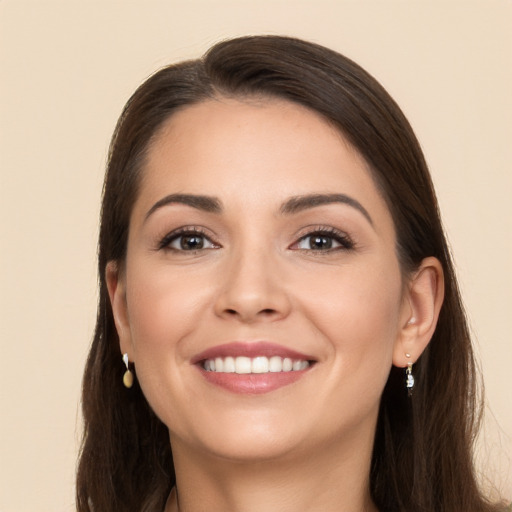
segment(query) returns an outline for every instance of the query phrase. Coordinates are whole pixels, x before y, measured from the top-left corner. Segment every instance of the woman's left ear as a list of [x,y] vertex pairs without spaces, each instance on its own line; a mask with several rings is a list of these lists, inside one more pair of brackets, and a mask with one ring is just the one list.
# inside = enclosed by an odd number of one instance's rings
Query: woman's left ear
[[442,266],[438,259],[433,257],[429,257],[424,259],[409,281],[403,303],[399,329],[393,355],[393,364],[398,367],[405,367],[410,363],[415,363],[427,346],[434,334],[444,297],[444,275]]

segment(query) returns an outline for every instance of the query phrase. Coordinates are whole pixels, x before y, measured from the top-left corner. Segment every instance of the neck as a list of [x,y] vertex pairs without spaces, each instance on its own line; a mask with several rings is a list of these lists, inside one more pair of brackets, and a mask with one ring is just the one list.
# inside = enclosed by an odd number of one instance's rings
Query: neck
[[357,442],[343,443],[339,446],[329,446],[312,454],[295,453],[278,459],[246,462],[235,462],[224,459],[191,452],[174,440],[172,442],[178,489],[171,494],[165,512],[196,512],[205,509],[205,503],[209,512],[241,511],[246,512],[311,512],[320,510],[324,512],[377,512],[369,493],[369,475],[373,438],[368,442],[363,443]]

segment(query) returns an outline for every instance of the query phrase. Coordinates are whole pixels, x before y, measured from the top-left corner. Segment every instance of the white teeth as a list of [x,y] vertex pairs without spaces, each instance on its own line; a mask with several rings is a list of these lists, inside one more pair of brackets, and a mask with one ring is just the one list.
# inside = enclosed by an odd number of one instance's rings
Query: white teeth
[[283,369],[283,361],[281,357],[277,356],[274,356],[270,358],[269,363],[269,371],[272,372],[281,372]]
[[227,373],[235,373],[236,369],[235,363],[235,359],[232,357],[226,357],[224,360],[224,372]]
[[241,356],[235,358],[230,356],[224,358],[218,357],[214,359],[205,360],[202,367],[207,371],[223,373],[252,374],[272,373],[296,371],[304,370],[310,366],[309,360],[293,360],[290,358],[283,358],[279,356],[273,356],[269,358],[264,356],[260,356],[252,358]]
[[284,358],[283,361],[282,366],[282,371],[289,372],[287,371],[292,371],[293,365],[292,360],[289,358]]
[[248,357],[237,357],[235,360],[235,373],[240,374],[250,374],[251,372],[251,359]]
[[252,362],[251,367],[252,373],[268,373],[269,371],[269,359],[266,357],[257,357],[253,359],[252,358]]
[[[301,361],[299,360],[295,361],[293,361],[292,370],[295,371],[299,371],[301,368]],[[217,360],[216,362],[216,369],[217,367]]]

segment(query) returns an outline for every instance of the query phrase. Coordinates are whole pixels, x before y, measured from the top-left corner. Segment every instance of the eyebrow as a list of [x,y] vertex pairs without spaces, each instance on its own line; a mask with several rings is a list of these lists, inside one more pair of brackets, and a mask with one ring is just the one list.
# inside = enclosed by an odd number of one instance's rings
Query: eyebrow
[[344,194],[313,194],[309,195],[304,195],[293,197],[285,202],[280,209],[281,213],[287,215],[297,213],[315,207],[337,203],[345,204],[354,208],[360,212],[368,221],[373,227],[373,221],[370,215],[360,202],[353,198]]
[[222,210],[221,204],[219,200],[213,197],[203,195],[185,194],[170,194],[159,200],[150,208],[145,217],[145,221],[157,210],[165,206],[172,204],[183,204],[210,213],[220,213]]
[[[364,208],[360,202],[353,198],[344,194],[311,194],[291,197],[280,207],[280,213],[284,215],[291,215],[312,208],[320,206],[339,203],[347,205],[352,207],[359,211],[368,221],[373,227],[373,221],[367,210]],[[210,213],[222,213],[222,206],[220,200],[212,196],[189,194],[170,194],[159,200],[150,208],[145,217],[145,221],[157,210],[165,206],[173,204],[183,204]]]

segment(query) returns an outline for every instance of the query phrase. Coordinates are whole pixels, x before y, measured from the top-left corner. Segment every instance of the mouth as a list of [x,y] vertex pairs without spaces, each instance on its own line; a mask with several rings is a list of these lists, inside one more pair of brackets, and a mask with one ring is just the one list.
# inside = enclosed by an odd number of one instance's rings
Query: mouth
[[276,344],[265,342],[257,342],[247,343],[235,342],[211,348],[194,357],[192,362],[199,370],[208,383],[213,384],[234,393],[249,394],[259,394],[269,392],[293,383],[302,378],[315,364],[316,360],[309,356]]
[[263,356],[259,356],[252,358],[244,356],[233,357],[228,356],[223,358],[219,357],[204,360],[202,365],[204,370],[212,372],[223,373],[250,374],[258,374],[301,371],[309,368],[313,361],[301,359],[292,359],[288,357],[275,356],[269,357]]

